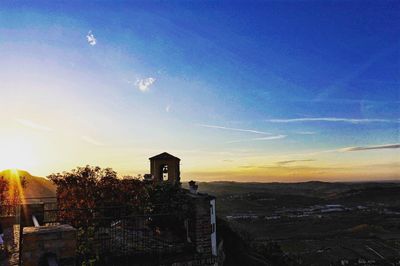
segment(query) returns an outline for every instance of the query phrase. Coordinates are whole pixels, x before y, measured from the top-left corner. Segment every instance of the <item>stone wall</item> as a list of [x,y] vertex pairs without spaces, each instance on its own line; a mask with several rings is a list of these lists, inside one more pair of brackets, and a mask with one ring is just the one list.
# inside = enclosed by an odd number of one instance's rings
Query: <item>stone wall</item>
[[23,227],[21,257],[23,266],[37,266],[47,255],[51,255],[55,257],[59,265],[64,266],[71,266],[75,265],[76,248],[77,242],[77,234],[76,229],[69,225],[55,225],[57,226]]
[[194,216],[191,222],[190,230],[189,234],[193,243],[195,244],[197,253],[211,256],[211,233],[212,227],[211,229],[210,208],[210,201],[209,197],[197,194],[192,196],[193,198]]

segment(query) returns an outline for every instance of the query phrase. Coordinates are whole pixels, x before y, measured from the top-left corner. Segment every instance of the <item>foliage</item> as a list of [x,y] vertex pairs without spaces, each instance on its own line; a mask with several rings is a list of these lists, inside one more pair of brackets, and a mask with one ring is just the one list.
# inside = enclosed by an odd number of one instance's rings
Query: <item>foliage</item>
[[[97,167],[86,166],[84,167],[79,167],[69,172],[53,174],[47,177],[57,186],[57,199],[60,210],[66,210],[61,212],[63,217],[67,221],[79,220],[81,224],[92,225],[94,217],[100,215],[104,217],[108,215],[117,216],[113,211],[118,211],[125,216],[128,215],[142,213],[154,214],[167,213],[178,219],[182,220],[189,217],[188,204],[188,198],[178,184],[172,184],[167,182],[154,184],[145,183],[137,178],[131,177],[118,178],[116,172],[109,168],[104,169]],[[101,210],[108,210],[101,213]]]
[[160,182],[147,187],[149,198],[147,204],[149,210],[154,213],[170,213],[178,216],[182,218],[186,218],[188,209],[189,199],[186,194],[181,188],[179,184],[174,184],[167,182]]
[[155,183],[143,182],[137,178],[131,177],[118,178],[116,172],[109,168],[104,169],[97,167],[86,166],[77,168],[69,172],[53,174],[47,177],[57,186],[57,197],[59,212],[59,219],[72,225],[79,230],[78,238],[79,242],[78,251],[84,261],[90,264],[98,259],[99,255],[96,250],[95,241],[100,228],[111,226],[125,217],[128,223],[134,222],[137,217],[147,217],[145,221],[156,233],[173,232],[175,236],[184,236],[184,220],[192,216],[189,207],[189,198],[181,188],[179,184],[172,184],[167,182]]
[[23,189],[26,188],[27,182],[25,177],[23,176],[19,176],[19,178],[9,181],[8,192],[8,198],[9,204],[14,206],[21,203],[23,197],[24,197],[23,193]]
[[115,216],[118,211],[120,216],[126,211],[125,207],[122,211],[121,206],[137,209],[141,206],[141,200],[146,197],[144,186],[139,180],[132,178],[119,179],[116,172],[109,168],[104,169],[97,167],[86,166],[84,167],[78,167],[70,172],[66,172],[54,174],[47,177],[57,186],[57,195],[58,207],[62,210],[60,213],[61,219],[71,222],[75,227],[94,225],[95,217],[100,217]]
[[15,206],[21,203],[23,195],[23,190],[26,186],[27,182],[25,177],[20,175],[15,176],[9,172],[4,175],[0,175],[0,215],[6,215],[15,214]]
[[8,183],[3,176],[0,176],[0,206],[5,204],[6,200],[6,193],[8,189]]
[[94,208],[98,202],[105,198],[109,199],[110,202],[116,197],[114,188],[115,184],[118,180],[116,174],[113,170],[108,168],[102,169],[99,167],[93,167],[87,166],[85,167],[79,167],[69,172],[53,174],[47,177],[57,186],[57,196],[59,207],[63,209],[80,208]]
[[148,190],[145,184],[139,179],[140,177],[136,178],[134,177],[126,176],[120,181],[119,192],[119,197],[118,201],[122,204],[127,205],[130,210],[134,212],[140,213],[145,212],[146,204],[149,200],[149,195]]
[[78,239],[80,240],[78,243],[77,252],[80,256],[79,260],[83,263],[80,264],[83,266],[89,266],[96,265],[96,262],[100,260],[99,254],[98,253],[95,247],[95,240],[94,242],[95,235],[95,231],[94,227],[88,227],[84,229],[83,228],[79,228],[78,233]]
[[96,207],[96,202],[99,200],[103,193],[99,188],[104,186],[99,185],[102,183],[111,183],[111,181],[115,175],[114,172],[108,169],[101,169],[98,167],[93,167],[88,166],[84,167],[79,167],[69,172],[53,174],[47,177],[57,186],[57,199],[59,208],[62,210],[59,214],[61,219],[65,221],[69,221],[75,226],[87,225],[93,218],[93,213],[89,210]]
[[148,191],[149,199],[146,205],[149,212],[153,214],[166,214],[165,216],[153,217],[151,225],[160,229],[166,229],[178,234],[181,234],[184,227],[183,221],[190,218],[193,214],[189,204],[190,204],[190,199],[182,189],[181,190],[180,184],[174,184],[167,182],[162,182],[147,187]]

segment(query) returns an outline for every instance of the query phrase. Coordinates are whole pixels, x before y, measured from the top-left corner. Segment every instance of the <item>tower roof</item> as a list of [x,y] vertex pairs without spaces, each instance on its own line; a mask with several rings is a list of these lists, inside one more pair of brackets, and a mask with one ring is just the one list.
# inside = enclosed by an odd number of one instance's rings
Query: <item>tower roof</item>
[[180,160],[180,158],[174,156],[166,152],[164,152],[162,153],[157,155],[149,158],[149,160],[158,159],[171,159]]

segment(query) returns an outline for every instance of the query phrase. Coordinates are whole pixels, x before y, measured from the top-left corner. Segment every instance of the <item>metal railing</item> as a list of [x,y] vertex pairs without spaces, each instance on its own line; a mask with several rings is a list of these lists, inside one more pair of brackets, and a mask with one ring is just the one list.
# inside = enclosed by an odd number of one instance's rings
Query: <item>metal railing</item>
[[[175,214],[164,210],[171,210],[166,206],[160,205],[156,205],[141,211],[125,205],[109,206],[94,208],[59,208],[55,198],[37,199],[32,199],[28,199],[30,203],[43,203],[43,214],[38,215],[43,218],[40,222],[40,226],[47,226],[63,224],[68,224],[77,229],[77,256],[76,260],[79,265],[84,261],[88,262],[94,258],[102,260],[111,258],[116,259],[134,257],[135,261],[142,260],[147,262],[151,261],[156,265],[178,255],[189,253],[193,253],[195,249],[193,244],[188,242],[187,228],[184,228],[189,224]],[[20,233],[22,233],[24,224],[21,218],[20,227]],[[13,211],[18,212],[19,208]]]
[[[175,214],[167,213],[157,213],[135,212],[130,208],[126,206],[112,206],[97,208],[83,208],[63,209],[53,208],[49,208],[50,204],[45,204],[43,225],[69,224],[75,227],[79,233],[77,239],[79,260],[85,260],[92,257],[115,257],[132,256],[149,260],[159,260],[170,256],[187,252],[192,252],[194,249],[193,245],[187,241],[186,231],[184,220],[179,220]],[[158,206],[158,210],[163,209]]]

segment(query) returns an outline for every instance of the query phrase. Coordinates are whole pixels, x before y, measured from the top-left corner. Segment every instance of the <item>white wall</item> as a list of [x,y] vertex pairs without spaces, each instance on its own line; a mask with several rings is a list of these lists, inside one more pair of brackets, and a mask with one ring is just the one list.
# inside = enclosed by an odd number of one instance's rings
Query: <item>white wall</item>
[[211,244],[212,254],[215,256],[217,256],[217,249],[216,230],[216,208],[215,210],[216,203],[215,199],[214,199],[210,201],[210,207],[211,225],[212,229],[211,238]]

